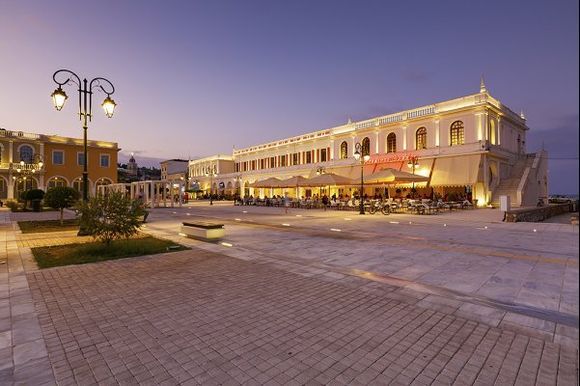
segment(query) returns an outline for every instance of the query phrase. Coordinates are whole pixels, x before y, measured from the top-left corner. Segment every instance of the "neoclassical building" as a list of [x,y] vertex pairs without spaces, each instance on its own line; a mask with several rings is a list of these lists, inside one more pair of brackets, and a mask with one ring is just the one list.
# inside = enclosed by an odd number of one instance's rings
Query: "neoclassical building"
[[[70,186],[82,192],[82,176],[84,159],[83,140],[81,139],[16,131],[0,128],[0,200],[17,198],[19,193],[34,188],[46,189],[56,186]],[[119,149],[116,142],[92,141],[88,142],[88,160],[89,192],[93,195],[98,185],[103,185],[117,182],[117,154]]]
[[[360,180],[360,163],[353,158],[357,142],[370,157],[364,166],[364,176],[385,168],[390,168],[410,172],[411,159],[415,165],[412,172],[426,177],[428,181],[415,186],[420,192],[436,192],[443,195],[449,192],[465,193],[477,199],[479,207],[497,202],[500,195],[509,195],[513,205],[535,205],[540,197],[548,195],[547,156],[545,150],[528,154],[526,146],[528,128],[523,113],[517,114],[490,94],[482,79],[478,93],[356,122],[350,120],[345,124],[280,140],[234,150],[232,156],[215,156],[189,162],[190,177],[199,183],[204,190],[214,192],[233,193],[260,196],[275,194],[308,195],[314,192],[330,194],[351,193],[359,190],[357,186],[330,187],[329,191],[302,186],[297,189],[281,189],[253,188],[252,183],[271,177],[283,179],[295,176],[312,177],[321,172],[332,173]],[[366,185],[364,194],[372,195],[385,190],[385,186]],[[407,190],[410,186],[403,184],[399,186],[388,186],[389,192]],[[204,171],[216,167],[218,172],[210,177]]]

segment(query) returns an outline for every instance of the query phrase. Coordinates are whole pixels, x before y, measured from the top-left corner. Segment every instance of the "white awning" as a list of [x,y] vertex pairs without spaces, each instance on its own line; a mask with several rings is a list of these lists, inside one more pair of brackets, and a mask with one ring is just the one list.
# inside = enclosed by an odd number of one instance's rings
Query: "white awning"
[[445,157],[437,158],[434,162],[431,180],[429,185],[433,187],[442,186],[468,186],[473,185],[477,182],[478,178],[481,155],[477,154],[475,155],[469,155],[454,157]]

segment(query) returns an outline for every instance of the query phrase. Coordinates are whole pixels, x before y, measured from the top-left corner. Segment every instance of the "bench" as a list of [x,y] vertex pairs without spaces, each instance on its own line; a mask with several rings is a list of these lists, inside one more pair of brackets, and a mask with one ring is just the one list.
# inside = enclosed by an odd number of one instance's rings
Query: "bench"
[[217,240],[223,237],[225,234],[224,224],[212,222],[200,221],[194,222],[183,222],[181,228],[181,233],[189,237],[205,240]]

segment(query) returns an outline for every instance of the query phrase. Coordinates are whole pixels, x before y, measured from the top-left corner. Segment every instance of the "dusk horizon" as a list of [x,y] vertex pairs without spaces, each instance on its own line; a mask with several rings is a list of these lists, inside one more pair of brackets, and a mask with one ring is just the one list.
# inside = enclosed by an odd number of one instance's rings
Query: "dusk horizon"
[[82,134],[71,100],[60,115],[52,106],[48,96],[53,89],[52,72],[65,67],[86,78],[103,76],[115,83],[118,108],[112,121],[97,115],[90,124],[89,139],[118,141],[122,157],[132,152],[145,159],[197,158],[217,154],[230,154],[233,148],[238,149],[340,125],[350,118],[357,121],[475,93],[483,74],[489,93],[518,114],[523,110],[530,128],[527,147],[531,152],[544,148],[549,152],[550,192],[578,194],[578,69],[577,2],[501,2],[503,11],[489,18],[483,5],[454,2],[447,5],[420,3],[421,13],[413,12],[416,5],[369,2],[358,8],[344,2],[276,4],[265,2],[220,4],[173,2],[167,8],[152,2],[135,4],[108,2],[86,6],[85,13],[91,15],[88,25],[75,18],[74,3],[14,2],[0,2],[0,33],[13,38],[0,42],[2,57],[0,81],[7,92],[0,95],[0,128],[78,137]]

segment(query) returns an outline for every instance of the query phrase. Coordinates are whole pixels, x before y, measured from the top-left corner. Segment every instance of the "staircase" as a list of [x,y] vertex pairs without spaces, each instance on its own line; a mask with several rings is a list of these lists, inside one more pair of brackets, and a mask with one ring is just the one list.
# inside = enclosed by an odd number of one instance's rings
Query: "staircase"
[[518,206],[521,204],[517,200],[517,190],[525,169],[532,166],[536,155],[534,152],[519,159],[513,167],[509,178],[502,180],[492,193],[492,198],[491,202],[494,207],[499,207],[499,197],[503,195],[510,196],[510,201],[512,206]]

